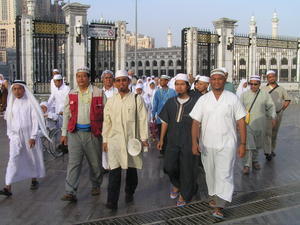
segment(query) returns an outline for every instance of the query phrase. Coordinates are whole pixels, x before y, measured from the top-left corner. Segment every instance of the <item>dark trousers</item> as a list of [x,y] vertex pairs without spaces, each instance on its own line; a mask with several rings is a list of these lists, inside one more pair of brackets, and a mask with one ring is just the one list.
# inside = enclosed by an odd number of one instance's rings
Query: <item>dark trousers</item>
[[[118,204],[119,197],[121,184],[121,176],[122,170],[120,167],[109,171],[108,191],[108,193],[107,202],[116,205]],[[133,195],[138,184],[137,168],[128,168],[126,171],[126,178],[125,193],[129,195]]]
[[194,194],[196,194],[197,189],[196,178],[196,159],[192,152],[190,148],[178,147],[169,147],[169,145],[165,153],[164,160],[164,167],[165,171],[168,175],[173,186],[179,189],[181,194],[185,201],[191,201]]
[[[165,151],[166,151],[167,141],[167,135],[165,135],[164,140],[163,139],[164,143],[160,152],[160,153],[164,155]],[[161,130],[162,124],[157,124],[158,131],[159,137],[160,140]]]

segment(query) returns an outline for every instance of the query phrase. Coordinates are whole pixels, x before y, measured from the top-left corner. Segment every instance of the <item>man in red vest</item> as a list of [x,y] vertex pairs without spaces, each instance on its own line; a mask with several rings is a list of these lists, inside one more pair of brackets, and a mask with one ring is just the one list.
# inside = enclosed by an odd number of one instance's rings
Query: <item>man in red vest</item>
[[85,156],[88,162],[90,169],[90,179],[92,183],[92,187],[91,194],[94,196],[100,194],[100,187],[103,175],[101,166],[101,160],[102,148],[101,150],[102,141],[101,132],[102,134],[103,111],[106,98],[102,90],[90,84],[90,70],[86,67],[82,67],[77,70],[76,79],[78,87],[70,91],[65,102],[63,117],[63,121],[61,142],[65,145],[68,145],[69,153],[69,157],[65,187],[66,193],[60,200],[73,202],[77,201],[76,194],[79,183],[79,177],[82,165],[83,157]]

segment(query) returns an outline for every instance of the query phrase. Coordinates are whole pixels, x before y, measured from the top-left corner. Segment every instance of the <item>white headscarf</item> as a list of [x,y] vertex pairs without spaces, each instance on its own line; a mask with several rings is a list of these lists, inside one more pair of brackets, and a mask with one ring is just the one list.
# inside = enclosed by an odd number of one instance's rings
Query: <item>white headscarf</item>
[[247,81],[246,79],[242,79],[240,82],[240,83],[237,89],[236,94],[239,98],[242,94],[243,93],[250,89],[249,85],[248,84],[246,88],[243,87],[243,85],[248,82]]
[[7,106],[4,119],[8,122],[7,123],[11,125],[12,121],[13,123],[12,114],[13,104],[16,98],[13,94],[12,91],[13,86],[17,84],[23,86],[25,90],[24,96],[26,96],[30,104],[32,105],[37,117],[38,123],[41,130],[44,136],[51,142],[52,142],[48,135],[47,128],[46,130],[45,122],[44,118],[43,113],[40,106],[38,102],[34,96],[27,87],[24,83],[26,83],[22,81],[14,81],[16,82],[12,84],[9,90]]

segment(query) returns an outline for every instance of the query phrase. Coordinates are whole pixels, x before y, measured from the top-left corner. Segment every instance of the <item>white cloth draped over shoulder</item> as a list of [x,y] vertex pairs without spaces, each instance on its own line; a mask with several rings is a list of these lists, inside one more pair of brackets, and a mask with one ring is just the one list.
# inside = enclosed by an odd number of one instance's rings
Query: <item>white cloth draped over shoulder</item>
[[[12,93],[13,84],[9,92],[8,103],[5,118],[7,122],[7,134],[10,140],[9,145],[10,151],[6,174],[6,185],[9,185],[15,182],[30,178],[40,178],[45,176],[45,171],[41,143],[38,134],[38,129],[40,128],[45,137],[49,138],[47,134],[43,114],[37,101],[35,98],[25,85],[17,83],[25,88],[25,95],[21,98],[15,98]],[[36,143],[34,147],[30,149],[29,142],[30,139],[34,139]]]

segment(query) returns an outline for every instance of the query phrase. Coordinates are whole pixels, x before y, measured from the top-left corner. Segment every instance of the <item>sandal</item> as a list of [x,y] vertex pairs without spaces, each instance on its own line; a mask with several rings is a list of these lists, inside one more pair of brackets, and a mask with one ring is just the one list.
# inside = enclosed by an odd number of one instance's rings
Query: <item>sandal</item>
[[7,188],[2,188],[4,189],[0,190],[0,195],[4,195],[8,197],[12,195],[12,191],[11,193]]
[[63,201],[76,202],[77,200],[76,196],[72,194],[66,194],[60,199]]
[[257,162],[253,162],[253,164],[252,165],[255,170],[260,170],[261,168],[260,164]]
[[178,200],[176,204],[178,207],[184,207],[186,205],[186,201],[180,201]]
[[170,193],[170,197],[171,199],[175,199],[179,196],[179,192],[175,192],[171,191]]
[[244,176],[245,175],[249,175],[250,172],[250,168],[248,166],[244,166],[243,171]]
[[224,214],[219,210],[217,210],[213,212],[212,215],[214,217],[220,219],[224,219]]
[[30,188],[32,190],[37,190],[39,187],[39,182],[37,181],[32,181]]

